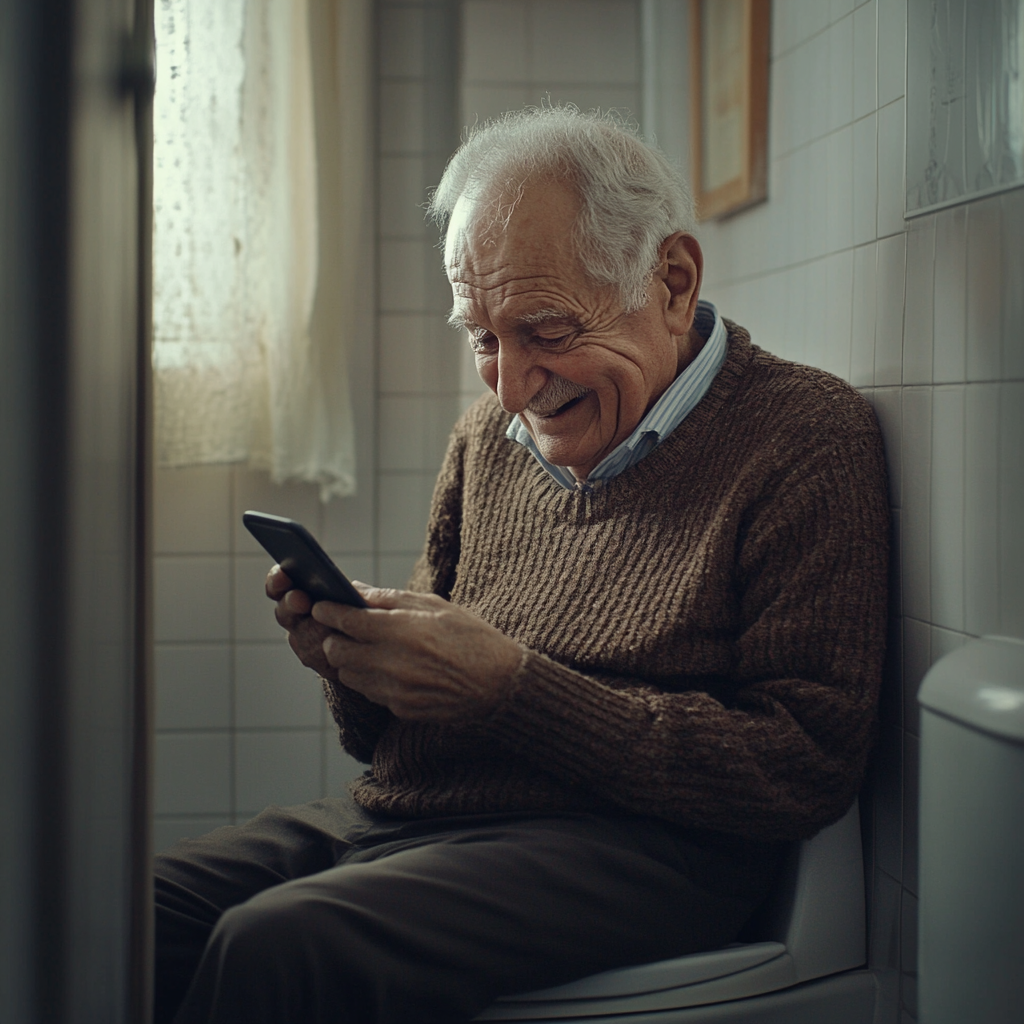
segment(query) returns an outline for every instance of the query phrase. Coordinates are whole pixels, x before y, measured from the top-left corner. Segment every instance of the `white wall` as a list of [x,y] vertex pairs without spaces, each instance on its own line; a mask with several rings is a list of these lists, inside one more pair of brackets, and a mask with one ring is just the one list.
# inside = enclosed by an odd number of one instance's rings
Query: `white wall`
[[[755,341],[779,355],[823,367],[856,385],[876,408],[888,447],[894,539],[893,622],[889,668],[883,698],[883,725],[870,788],[872,963],[886,970],[884,1021],[916,1019],[917,770],[919,747],[915,692],[929,665],[970,636],[993,632],[1024,638],[1024,219],[1024,189],[904,222],[905,0],[775,0],[772,31],[769,202],[730,219],[702,226],[699,235],[708,261],[704,294],[751,331]],[[686,51],[679,32],[668,38],[669,5],[653,0],[646,10],[664,31],[654,33],[664,82],[674,73],[667,54]],[[663,120],[686,112],[659,109]]]
[[308,526],[349,575],[384,585],[403,586],[422,544],[432,488],[453,421],[481,390],[466,343],[443,323],[451,301],[437,246],[437,230],[425,223],[422,206],[456,144],[461,124],[546,98],[638,112],[640,100],[640,4],[630,0],[471,0],[461,6],[451,0],[389,0],[378,5],[378,270],[377,335],[353,345],[353,396],[358,434],[359,495],[321,506],[314,486],[273,486],[260,474],[227,466],[158,471],[156,478],[156,850],[177,838],[246,819],[269,803],[296,803],[339,791],[362,768],[342,753],[314,677],[294,660],[262,594],[262,580],[270,562],[240,524],[241,512],[250,507],[296,518]]
[[[884,971],[886,1023],[915,1019],[917,685],[930,664],[969,635],[1024,632],[1024,332],[1024,189],[905,223],[903,217],[905,3],[900,0],[777,0],[773,5],[769,201],[699,232],[707,259],[706,294],[772,352],[824,367],[859,387],[877,409],[888,447],[895,542],[892,645],[883,703],[883,726],[868,801],[872,962]],[[401,585],[421,542],[431,484],[453,416],[479,389],[463,343],[441,324],[449,299],[431,229],[419,209],[439,170],[439,152],[452,148],[448,124],[438,121],[436,96],[445,95],[436,42],[445,29],[446,3],[380,4],[379,335],[357,353],[355,397],[360,435],[360,496],[321,508],[311,487],[272,488],[253,474],[224,467],[161,473],[157,489],[158,841],[245,816],[270,800],[297,801],[336,791],[355,768],[340,757],[311,680],[291,663],[258,590],[266,561],[239,528],[240,510],[253,506],[304,520],[352,575]],[[466,0],[462,7],[460,112],[464,123],[544,98],[625,109],[640,116],[678,161],[686,165],[686,24],[681,0]]]

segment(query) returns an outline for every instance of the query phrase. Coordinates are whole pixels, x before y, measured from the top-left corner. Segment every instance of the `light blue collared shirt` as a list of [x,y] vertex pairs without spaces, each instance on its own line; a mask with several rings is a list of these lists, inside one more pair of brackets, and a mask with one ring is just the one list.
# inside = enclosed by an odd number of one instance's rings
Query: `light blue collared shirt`
[[707,340],[697,356],[678,376],[636,427],[633,432],[598,464],[584,482],[579,482],[568,468],[553,465],[544,458],[518,414],[512,420],[505,434],[508,438],[525,446],[555,481],[566,490],[590,490],[601,483],[613,478],[640,461],[667,438],[703,398],[725,360],[727,349],[727,332],[718,311],[712,303],[700,300],[693,325]]

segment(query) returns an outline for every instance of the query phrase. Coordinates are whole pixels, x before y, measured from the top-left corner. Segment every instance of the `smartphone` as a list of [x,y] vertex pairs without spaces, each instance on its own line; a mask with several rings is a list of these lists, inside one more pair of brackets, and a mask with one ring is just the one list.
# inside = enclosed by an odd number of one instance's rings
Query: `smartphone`
[[294,520],[256,511],[245,511],[242,523],[283,569],[297,589],[307,592],[314,601],[326,600],[361,607],[367,607],[365,600],[333,562],[306,528]]

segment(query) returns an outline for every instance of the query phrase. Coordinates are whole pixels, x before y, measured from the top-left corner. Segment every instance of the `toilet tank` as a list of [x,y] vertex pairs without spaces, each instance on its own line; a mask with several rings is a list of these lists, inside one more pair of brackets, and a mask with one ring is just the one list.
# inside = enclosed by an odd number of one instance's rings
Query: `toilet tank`
[[931,668],[918,692],[921,706],[921,772],[919,842],[919,1010],[921,1024],[1020,1024],[1024,1017],[1024,640],[985,636],[944,657]]

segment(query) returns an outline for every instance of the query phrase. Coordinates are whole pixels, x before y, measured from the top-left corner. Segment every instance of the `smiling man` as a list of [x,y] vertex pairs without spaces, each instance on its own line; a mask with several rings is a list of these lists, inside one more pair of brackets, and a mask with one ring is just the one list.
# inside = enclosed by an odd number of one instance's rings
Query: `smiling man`
[[468,1020],[500,995],[550,986],[602,970],[713,948],[731,942],[770,888],[783,845],[840,818],[857,794],[872,738],[883,651],[888,516],[880,438],[870,410],[852,388],[826,373],[773,358],[699,296],[703,264],[686,189],[661,156],[611,117],[550,108],[510,115],[475,132],[454,156],[432,201],[432,212],[445,227],[445,263],[453,293],[452,323],[466,331],[489,391],[456,424],[434,496],[425,549],[406,592],[362,587],[369,609],[310,602],[275,566],[266,586],[298,657],[320,675],[346,751],[371,766],[348,796],[264,813],[245,825],[181,844],[158,862],[157,1019],[194,1022],[435,1022]]

